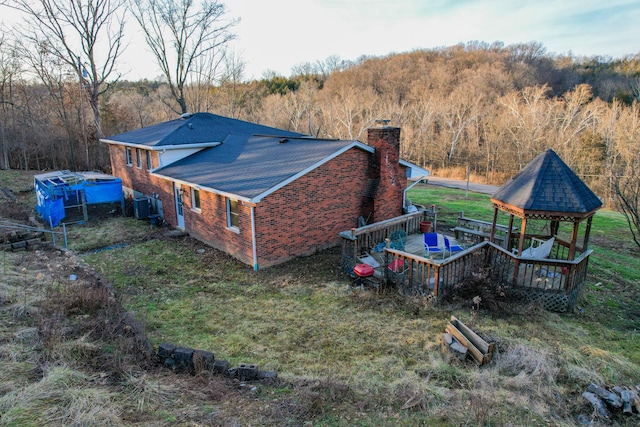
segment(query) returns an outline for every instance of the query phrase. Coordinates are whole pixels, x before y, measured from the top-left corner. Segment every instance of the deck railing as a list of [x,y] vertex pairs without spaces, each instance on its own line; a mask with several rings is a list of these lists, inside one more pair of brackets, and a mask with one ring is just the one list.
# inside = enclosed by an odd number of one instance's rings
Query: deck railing
[[[556,236],[553,247],[548,257],[556,259],[567,259],[570,247],[570,242]],[[549,235],[533,234],[527,234],[524,238],[523,248],[527,248],[531,246],[533,239],[544,240],[551,238]],[[518,246],[520,236],[517,234],[511,234],[511,248],[517,248]],[[577,246],[576,249],[576,256],[578,257],[584,253],[584,248]]]
[[[486,272],[492,282],[506,285],[512,293],[527,301],[539,300],[545,308],[555,311],[571,311],[575,306],[578,295],[586,282],[588,261],[592,251],[578,249],[579,256],[573,261],[566,260],[569,244],[561,239],[556,238],[549,257],[542,259],[520,257],[494,243],[484,241],[442,260],[432,259],[391,248],[387,245],[384,249],[384,257],[377,279],[394,286],[404,295],[418,295],[438,298],[453,290],[455,286],[479,273]],[[345,272],[351,272],[360,256],[389,237],[394,231],[403,230],[407,235],[419,233],[421,221],[434,219],[431,211],[421,211],[340,233],[343,239],[343,267]],[[527,236],[528,239],[544,236]]]
[[435,260],[388,248],[384,249],[385,259],[384,266],[395,266],[394,270],[383,267],[383,283],[396,287],[401,294],[440,298],[450,292],[459,284],[479,273],[486,272],[493,283],[499,283],[520,299],[530,302],[535,300],[541,303],[546,309],[563,312],[573,310],[579,293],[586,281],[588,260],[592,251],[585,252],[578,258],[572,261],[553,259],[533,259],[520,257],[491,242],[483,242],[443,260]]
[[401,230],[408,234],[406,235],[420,233],[420,222],[425,221],[431,221],[435,223],[435,211],[422,210],[417,212],[407,214],[361,227],[342,232],[339,235],[344,238],[342,242],[343,266],[348,271],[353,268],[358,257],[380,243],[384,242],[388,238],[396,231]]

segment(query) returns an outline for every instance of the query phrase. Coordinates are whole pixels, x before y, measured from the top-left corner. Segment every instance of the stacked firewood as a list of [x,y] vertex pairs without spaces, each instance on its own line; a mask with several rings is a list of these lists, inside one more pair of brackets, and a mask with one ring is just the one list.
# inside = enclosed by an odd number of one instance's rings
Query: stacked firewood
[[617,386],[613,387],[609,390],[592,383],[582,395],[592,406],[596,414],[601,418],[608,419],[612,418],[612,413],[621,413],[627,416],[640,413],[640,385],[632,388]]
[[442,343],[444,347],[461,360],[465,360],[470,356],[479,366],[488,363],[492,358],[496,347],[496,343],[489,343],[482,338],[474,331],[454,316],[451,316],[451,319],[442,335]]

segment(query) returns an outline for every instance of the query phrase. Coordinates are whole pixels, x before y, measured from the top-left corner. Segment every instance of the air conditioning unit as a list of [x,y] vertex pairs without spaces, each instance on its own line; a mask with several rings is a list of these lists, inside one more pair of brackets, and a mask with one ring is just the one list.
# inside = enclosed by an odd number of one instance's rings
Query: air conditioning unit
[[134,216],[137,219],[147,219],[150,214],[150,198],[146,197],[133,198]]

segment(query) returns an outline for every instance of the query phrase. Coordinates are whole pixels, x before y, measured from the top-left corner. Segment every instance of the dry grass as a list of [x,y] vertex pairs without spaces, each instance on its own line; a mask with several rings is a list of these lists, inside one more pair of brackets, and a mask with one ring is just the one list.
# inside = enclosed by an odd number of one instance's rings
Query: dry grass
[[159,408],[176,399],[176,388],[166,384],[159,380],[150,376],[143,372],[134,373],[132,372],[126,372],[124,375],[123,387],[125,395],[134,403],[138,411],[153,410]]
[[91,386],[91,378],[74,369],[63,366],[52,366],[45,372],[39,381],[30,383],[13,391],[7,393],[0,397],[0,419],[2,425],[11,426],[79,425],[123,425],[120,416],[121,408],[114,400],[114,395],[103,388]]
[[[199,425],[324,426],[575,425],[577,414],[591,415],[579,395],[589,383],[631,385],[640,383],[640,369],[632,358],[637,345],[631,337],[584,318],[507,305],[478,281],[441,307],[422,300],[399,298],[395,293],[350,290],[339,267],[339,253],[330,250],[258,273],[226,256],[189,239],[169,240],[141,221],[115,219],[72,229],[74,245],[82,252],[117,244],[116,249],[82,255],[53,250],[0,254],[0,425]],[[203,371],[195,376],[179,375],[155,365],[146,356],[142,336],[148,334],[155,344],[164,341],[214,351],[216,356],[232,363],[251,362],[280,373],[277,380],[244,384]],[[481,368],[455,360],[441,350],[438,338],[451,313],[498,343],[498,352],[491,363]],[[615,425],[636,426],[638,417],[614,419]],[[472,302],[476,295],[483,296],[480,305]]]
[[[469,180],[475,183],[482,183],[494,185],[501,185],[508,181],[511,177],[506,174],[497,173],[492,171],[488,175],[479,173],[472,170]],[[438,177],[455,179],[465,181],[467,180],[468,172],[467,168],[463,167],[450,167],[443,169],[435,167],[429,167],[429,169],[433,175]]]

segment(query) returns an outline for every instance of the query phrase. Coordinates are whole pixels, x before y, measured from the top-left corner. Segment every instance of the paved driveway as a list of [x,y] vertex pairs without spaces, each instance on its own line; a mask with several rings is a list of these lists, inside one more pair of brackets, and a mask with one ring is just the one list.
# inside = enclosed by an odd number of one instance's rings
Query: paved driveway
[[437,185],[452,188],[467,190],[492,195],[497,191],[499,187],[491,185],[469,182],[467,187],[467,182],[462,180],[458,180],[447,178],[443,178],[432,176],[428,176],[428,184]]

